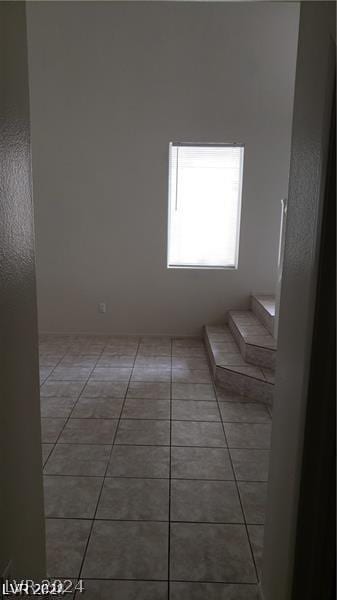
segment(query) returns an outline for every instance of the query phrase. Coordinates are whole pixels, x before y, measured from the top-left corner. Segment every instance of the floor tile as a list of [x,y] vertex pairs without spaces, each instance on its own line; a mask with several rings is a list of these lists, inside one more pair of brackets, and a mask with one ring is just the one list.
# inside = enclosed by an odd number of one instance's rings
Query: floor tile
[[200,346],[192,347],[194,346],[173,346],[172,349],[172,357],[201,357],[206,358],[206,353],[204,347]]
[[80,371],[80,369],[88,369],[91,371],[94,367],[99,357],[98,353],[83,350],[83,353],[81,350],[77,350],[66,353],[62,359],[58,364],[56,368],[64,369],[72,369]]
[[231,449],[230,452],[235,473],[236,479],[244,481],[267,481],[268,479],[269,461],[270,451],[261,449]]
[[238,486],[245,517],[247,523],[252,524],[264,524],[267,499],[267,484],[259,482],[238,482]]
[[162,356],[171,357],[171,346],[166,344],[151,345],[147,344],[140,344],[138,354],[139,358],[141,356],[154,356],[152,357]]
[[48,418],[68,418],[76,402],[76,398],[56,397],[41,397],[40,400],[41,416]]
[[225,423],[224,425],[228,446],[235,448],[256,448],[267,449],[270,447],[271,429],[271,424],[254,424],[232,423]]
[[[226,342],[212,342],[212,347],[213,353],[217,356],[230,353],[236,353],[238,350],[238,345],[233,341],[232,342],[228,341]],[[233,336],[232,339],[233,340]]]
[[194,384],[172,383],[172,399],[177,400],[195,400],[214,401],[216,400],[214,390],[212,384]]
[[172,403],[172,420],[191,421],[220,421],[220,415],[217,403],[213,402],[204,401],[182,400],[174,400]]
[[46,526],[47,567],[48,576],[60,578],[78,577],[86,546],[91,526],[91,520],[55,519],[46,519]]
[[134,399],[126,399],[121,417],[127,419],[170,419],[170,404],[169,400]]
[[101,444],[112,444],[115,434],[118,421],[110,419],[71,419],[68,420],[67,424],[62,433],[59,440],[60,443]]
[[200,357],[178,357],[176,356],[172,358],[172,369],[204,370],[209,372],[209,365],[207,359],[202,356]]
[[216,386],[216,394],[219,402],[237,402],[242,403],[247,402],[251,403],[252,402],[251,398],[246,397],[233,392],[228,391]]
[[170,441],[170,421],[146,420],[124,419],[120,421],[116,437],[115,444],[146,445],[169,445]]
[[111,460],[108,469],[107,476],[120,477],[169,478],[170,449],[168,447],[154,446],[114,446],[112,452]]
[[180,369],[182,368],[175,369],[175,367],[172,371],[172,381],[175,383],[186,383],[197,384],[212,383],[212,377],[209,371],[203,370]]
[[127,382],[129,381],[132,369],[128,367],[96,367],[91,374],[90,381],[102,381],[123,382]]
[[109,355],[113,354],[117,356],[118,355],[131,355],[129,356],[135,357],[137,350],[138,344],[137,344],[136,344],[114,343],[116,344],[111,344],[107,345],[104,351],[104,354]]
[[63,367],[59,366],[55,368],[50,376],[50,380],[67,381],[86,381],[90,375],[92,368],[90,367]]
[[89,380],[87,384],[84,389],[81,397],[90,398],[118,398],[116,399],[124,398],[127,388],[127,383],[120,382],[116,383],[112,382],[101,382]]
[[169,481],[166,479],[158,479],[106,478],[104,484],[98,507],[97,514],[98,519],[134,520],[149,521],[167,521],[169,513]]
[[[73,577],[65,578],[63,586],[59,578],[49,578],[50,584],[56,586],[52,588],[53,593],[49,595],[41,594],[43,595],[39,595],[46,600],[63,600],[65,597],[68,600],[74,600],[76,591],[75,589],[78,579]],[[32,595],[24,596],[25,599],[30,600],[35,600],[38,595]]]
[[79,352],[77,353],[68,353],[63,357],[58,366],[63,367],[87,367],[93,368],[97,362],[98,356],[96,353],[91,353]]
[[173,421],[171,439],[172,446],[194,446],[217,447],[226,447],[226,442],[222,425],[221,423],[184,421]]
[[110,456],[112,445],[95,445],[91,444],[87,445],[77,444],[56,444],[56,445],[45,467],[44,471],[46,475],[75,475],[100,476],[104,476]]
[[231,339],[232,341],[224,341],[220,342],[218,341],[214,342],[213,340],[212,344],[212,348],[216,353],[237,352],[238,347],[237,343],[232,340],[234,340],[233,336],[230,337],[230,333],[227,340]]
[[143,398],[163,400],[170,399],[170,390],[171,388],[170,383],[140,382],[135,382],[131,381],[127,393],[127,398]]
[[39,375],[40,385],[42,385],[51,374],[53,371],[53,367],[44,367],[40,366],[39,371]]
[[172,478],[187,479],[234,480],[228,451],[223,448],[210,448],[172,447],[171,452],[171,474]]
[[44,493],[45,513],[47,517],[81,518],[85,519],[94,517],[96,507],[103,480],[101,477],[86,477],[64,476],[44,476]]
[[204,343],[202,338],[201,337],[191,336],[178,336],[180,337],[176,337],[172,338],[172,347],[176,348],[177,347],[189,347],[204,348]]
[[[270,411],[262,404],[213,386],[203,339],[186,338],[74,335],[68,336],[43,336],[41,362],[47,380],[41,385],[41,405],[45,463],[46,501],[48,536],[48,563],[54,565],[54,576],[78,578],[94,513],[96,518],[84,563],[85,588],[88,599],[154,600],[257,600],[256,573],[251,553],[252,546],[258,570],[261,565],[264,511],[271,426]],[[169,491],[171,495],[171,585],[168,599],[168,535]],[[223,340],[218,342],[219,352],[236,353],[227,341],[228,331],[224,327]],[[234,482],[233,464],[238,485]],[[244,518],[248,526],[250,547]],[[169,447],[171,435],[173,447]]]
[[268,382],[275,384],[275,373],[273,370],[266,368],[262,368],[262,371],[265,378]]
[[260,423],[270,423],[270,415],[265,405],[257,403],[242,402],[219,402],[219,405],[222,418],[224,422]]
[[41,434],[43,443],[55,443],[63,428],[66,422],[66,418],[41,418]]
[[257,330],[255,333],[258,335],[253,335],[253,331],[249,331],[249,333],[246,339],[248,338],[249,339],[248,343],[254,346],[254,345],[272,349],[275,350],[276,348],[276,343],[274,339],[270,336],[268,335],[261,335],[257,334]]
[[171,580],[198,581],[216,581],[246,583],[254,583],[256,579],[255,571],[248,540],[245,526],[234,524],[221,525],[217,524],[183,523],[171,523]]
[[170,587],[170,596],[169,600],[260,600],[260,597],[257,585],[241,584],[204,583],[203,583],[171,582]]
[[230,367],[231,366],[246,366],[247,364],[240,353],[240,352],[236,351],[238,352],[217,352],[215,356],[217,365],[226,366]]
[[253,552],[254,558],[258,573],[260,579],[261,579],[262,565],[263,557],[264,535],[264,525],[248,525],[247,528],[249,537]]
[[44,464],[46,463],[51,452],[54,447],[54,444],[52,443],[43,443],[42,446],[42,463]]
[[84,386],[84,382],[69,382],[65,381],[61,382],[57,381],[48,381],[41,386],[40,395],[42,397],[55,397],[78,398]]
[[171,521],[211,522],[224,523],[243,523],[244,521],[239,498],[235,483],[227,481],[172,480],[171,485]]
[[140,340],[140,344],[150,346],[165,345],[170,348],[172,339],[171,336],[163,335],[164,336],[146,335],[145,336],[141,336]]
[[137,368],[135,367],[132,374],[131,379],[132,382],[140,381],[143,382],[171,382],[171,369],[155,368]]
[[97,520],[94,524],[82,572],[84,578],[142,579],[147,580],[167,580],[168,574],[168,524],[160,523],[117,521],[103,521]]
[[98,361],[96,366],[99,367],[126,367],[130,368],[133,367],[134,361],[134,354],[124,354],[126,355],[118,354],[107,354],[103,353],[103,354]]
[[87,600],[167,600],[168,587],[166,582],[140,581],[102,580],[84,580],[84,594],[77,593],[76,600],[81,600],[83,596]]
[[137,356],[134,367],[137,369],[140,368],[146,368],[151,369],[155,368],[162,369],[171,369],[171,356]]
[[103,418],[108,419],[115,418],[119,419],[121,412],[124,400],[112,398],[87,398],[81,397],[78,401],[72,413],[72,418]]
[[51,353],[40,353],[39,358],[39,363],[40,367],[52,367],[52,368],[56,367],[63,357],[63,353],[58,353],[58,355],[55,351],[55,354]]
[[[260,380],[261,379],[263,379],[263,374],[261,368],[256,366],[250,365],[249,366],[246,362],[245,365],[235,365],[229,366],[227,367],[228,371],[232,371],[236,373],[240,373],[252,378]],[[243,385],[243,390],[247,389]]]

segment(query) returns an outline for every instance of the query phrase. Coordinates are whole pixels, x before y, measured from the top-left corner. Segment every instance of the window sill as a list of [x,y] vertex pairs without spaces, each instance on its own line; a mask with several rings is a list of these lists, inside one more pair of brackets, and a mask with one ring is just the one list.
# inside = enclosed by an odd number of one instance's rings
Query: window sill
[[238,268],[239,267],[233,265],[225,266],[213,266],[193,265],[167,265],[167,269],[177,269],[181,270],[182,269],[187,270],[185,269],[192,270],[237,270]]

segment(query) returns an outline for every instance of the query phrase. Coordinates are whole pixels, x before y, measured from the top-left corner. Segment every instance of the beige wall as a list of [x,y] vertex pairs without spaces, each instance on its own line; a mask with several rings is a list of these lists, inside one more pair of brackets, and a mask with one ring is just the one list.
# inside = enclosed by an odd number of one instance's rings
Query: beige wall
[[[28,8],[34,181],[36,213],[39,322],[42,331],[93,331],[97,332],[195,334],[203,324],[222,322],[226,309],[246,306],[251,291],[271,292],[275,286],[280,216],[280,198],[287,195],[291,122],[298,25],[298,4],[279,3],[71,2],[30,2]],[[167,189],[168,147],[170,141],[241,142],[246,144],[239,270],[166,270]],[[98,302],[107,302],[107,313],[101,316],[97,309]]]
[[272,446],[269,485],[262,586],[265,600],[290,600],[292,596],[292,587],[299,490],[302,462],[303,438],[306,415],[307,393],[310,359],[320,239],[320,225],[325,186],[325,171],[329,141],[334,65],[335,44],[333,38],[336,19],[334,2],[303,2],[301,11],[296,81],[288,211],[284,263],[280,309],[277,368],[273,416]]
[[1,250],[1,304],[0,413],[0,576],[8,563],[12,561],[11,575],[18,578],[38,578],[45,574],[45,558],[39,392],[34,245],[33,216],[31,180],[28,80],[25,7],[24,2],[0,2],[0,45],[2,93],[0,99],[1,124],[0,139],[1,177],[0,228]]

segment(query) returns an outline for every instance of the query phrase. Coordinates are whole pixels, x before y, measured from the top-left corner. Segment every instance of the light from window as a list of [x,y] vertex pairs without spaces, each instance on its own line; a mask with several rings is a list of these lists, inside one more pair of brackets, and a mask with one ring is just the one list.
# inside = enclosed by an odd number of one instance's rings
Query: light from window
[[169,179],[168,257],[168,267],[203,268],[236,268],[238,260],[239,237],[244,147],[237,145],[198,145],[170,143]]

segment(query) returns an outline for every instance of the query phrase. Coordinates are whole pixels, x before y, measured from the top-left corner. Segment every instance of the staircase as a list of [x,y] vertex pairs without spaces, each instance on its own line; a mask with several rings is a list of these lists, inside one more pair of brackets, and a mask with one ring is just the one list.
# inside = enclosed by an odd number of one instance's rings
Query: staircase
[[275,363],[276,357],[276,342],[274,338],[275,297],[270,295],[256,295],[251,297],[251,310],[229,311],[226,326],[206,326],[204,332],[205,340],[212,368],[215,381],[218,385],[228,391],[271,405],[273,396]]

